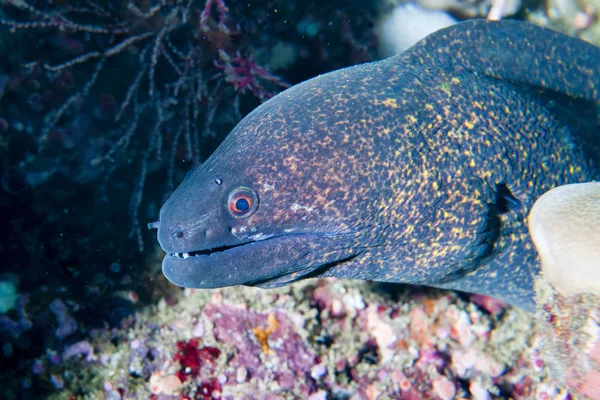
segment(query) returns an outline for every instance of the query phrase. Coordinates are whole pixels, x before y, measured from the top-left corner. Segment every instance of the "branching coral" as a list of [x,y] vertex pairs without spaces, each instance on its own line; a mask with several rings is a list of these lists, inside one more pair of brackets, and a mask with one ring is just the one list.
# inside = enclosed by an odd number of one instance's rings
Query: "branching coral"
[[[47,30],[61,55],[39,52],[35,60],[24,65],[26,80],[40,74],[49,78],[49,84],[38,83],[43,94],[36,97],[40,109],[49,108],[40,127],[34,127],[36,148],[20,164],[26,184],[35,185],[45,182],[56,170],[78,182],[84,182],[114,171],[132,158],[137,150],[140,161],[140,172],[130,201],[132,226],[131,235],[137,238],[140,251],[143,247],[138,214],[148,172],[153,164],[167,165],[167,193],[173,186],[176,159],[184,159],[197,166],[200,161],[201,137],[214,135],[213,124],[217,109],[228,101],[237,119],[241,118],[240,96],[248,91],[261,100],[271,97],[278,88],[288,87],[284,82],[254,62],[249,41],[239,39],[241,27],[232,20],[229,9],[223,0],[144,0],[101,2],[86,0],[35,7],[24,0],[5,0],[3,10],[6,16],[0,23],[11,31]],[[42,158],[49,159],[52,171],[42,175],[33,173]],[[95,103],[94,112],[81,121],[84,107]],[[94,148],[85,154],[70,155],[70,150],[81,152],[81,147]],[[51,90],[62,81],[68,81],[66,90]],[[226,96],[227,87],[233,88],[233,96]]]

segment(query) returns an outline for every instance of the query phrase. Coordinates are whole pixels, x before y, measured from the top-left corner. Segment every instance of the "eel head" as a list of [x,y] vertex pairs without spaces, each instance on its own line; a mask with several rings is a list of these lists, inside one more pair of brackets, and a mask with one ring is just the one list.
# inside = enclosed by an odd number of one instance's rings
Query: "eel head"
[[348,242],[357,236],[350,224],[358,220],[355,212],[360,193],[352,193],[353,178],[345,179],[343,174],[353,167],[344,166],[333,142],[326,140],[324,132],[303,117],[305,109],[300,103],[310,101],[315,90],[300,85],[264,104],[243,120],[208,160],[197,169],[191,172],[162,208],[157,226],[159,243],[167,253],[163,262],[163,274],[173,283],[183,287],[212,288],[241,284],[265,287],[279,286],[304,277],[318,275],[333,266],[353,258],[357,251]]

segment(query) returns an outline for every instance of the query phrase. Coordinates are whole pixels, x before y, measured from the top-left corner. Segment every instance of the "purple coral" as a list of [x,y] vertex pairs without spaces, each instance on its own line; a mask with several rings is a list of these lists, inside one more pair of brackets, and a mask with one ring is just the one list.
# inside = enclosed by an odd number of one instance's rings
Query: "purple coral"
[[284,391],[299,387],[306,396],[314,390],[312,380],[310,376],[311,368],[316,362],[316,356],[301,336],[297,333],[298,327],[290,317],[282,312],[274,311],[272,314],[277,321],[276,328],[270,333],[266,342],[269,349],[279,357],[279,365],[278,369],[272,369],[263,363],[261,355],[265,350],[255,334],[249,335],[241,333],[247,332],[249,328],[268,329],[274,325],[269,323],[269,313],[265,314],[250,311],[227,304],[208,304],[204,310],[204,314],[214,323],[214,333],[217,340],[221,343],[234,346],[236,350],[229,361],[232,371],[228,376],[228,381],[236,381],[238,377],[236,371],[237,367],[242,367],[248,372],[245,374],[261,379],[267,379],[275,381],[279,384],[279,388]]
[[280,87],[285,88],[290,86],[284,82],[280,78],[269,73],[266,68],[258,66],[251,55],[243,58],[238,51],[235,57],[231,57],[223,50],[219,50],[219,54],[220,62],[214,61],[216,67],[223,71],[225,81],[234,87],[239,92],[244,93],[248,90],[261,100],[265,100],[273,96],[275,93],[266,89],[261,80],[270,82]]
[[55,330],[55,334],[58,339],[63,339],[72,334],[77,330],[77,324],[66,305],[63,301],[59,299],[55,299],[49,306],[50,310],[55,314],[57,320],[58,326]]
[[96,358],[93,347],[88,340],[82,340],[71,345],[66,348],[62,354],[62,359],[65,361],[78,356],[84,356],[85,361],[88,362],[95,360]]

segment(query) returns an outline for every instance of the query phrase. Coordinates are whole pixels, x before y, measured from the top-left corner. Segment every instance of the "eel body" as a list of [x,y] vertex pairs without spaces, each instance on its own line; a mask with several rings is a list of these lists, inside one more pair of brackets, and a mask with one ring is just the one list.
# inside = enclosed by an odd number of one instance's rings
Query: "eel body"
[[599,179],[600,145],[600,49],[586,42],[522,22],[470,20],[436,32],[403,53],[384,60],[335,71],[294,86],[269,100],[243,119],[204,164],[192,171],[161,209],[157,237],[166,254],[162,271],[171,282],[184,287],[211,288],[240,284],[274,288],[304,278],[329,276],[417,284],[490,295],[529,310],[533,309],[533,279],[539,270],[539,259],[527,231],[527,214],[537,198],[555,186]]

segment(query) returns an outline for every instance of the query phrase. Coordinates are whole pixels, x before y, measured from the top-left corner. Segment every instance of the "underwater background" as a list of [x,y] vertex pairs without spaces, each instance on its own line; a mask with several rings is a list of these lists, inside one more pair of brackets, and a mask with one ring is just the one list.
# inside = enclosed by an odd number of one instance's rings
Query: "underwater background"
[[269,291],[251,288],[184,290],[168,283],[161,273],[162,252],[148,223],[156,220],[161,206],[190,169],[199,166],[238,122],[259,104],[288,87],[325,72],[378,59],[402,51],[427,34],[461,20],[486,17],[528,20],[600,45],[599,0],[423,0],[412,3],[390,0],[271,1],[211,0],[0,0],[0,213],[2,232],[0,236],[0,399],[329,399],[578,398],[554,380],[539,353],[540,338],[534,333],[532,316],[488,297],[417,287],[328,279],[308,281]]

